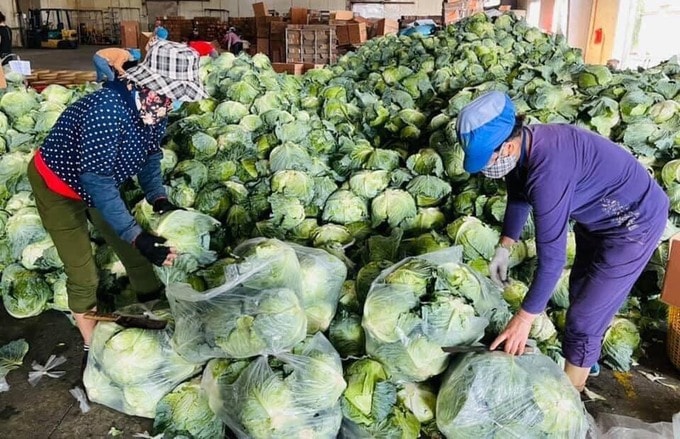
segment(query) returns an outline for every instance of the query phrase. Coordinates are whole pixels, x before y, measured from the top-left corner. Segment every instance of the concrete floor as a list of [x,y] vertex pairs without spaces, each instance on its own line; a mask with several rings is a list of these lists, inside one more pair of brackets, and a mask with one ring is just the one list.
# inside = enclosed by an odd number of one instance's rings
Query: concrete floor
[[[10,388],[9,392],[0,393],[0,438],[35,439],[107,438],[111,426],[123,431],[121,439],[132,438],[135,433],[151,432],[152,420],[128,416],[94,403],[90,412],[82,414],[76,401],[68,392],[78,381],[82,346],[78,332],[61,312],[50,311],[33,318],[20,320],[12,319],[0,305],[0,346],[19,338],[24,338],[31,346],[21,367],[10,372],[7,377]],[[673,414],[680,411],[680,375],[669,362],[663,350],[662,340],[658,339],[646,347],[646,355],[641,361],[641,365],[628,374],[616,375],[604,367],[601,376],[589,379],[588,388],[607,399],[603,401],[586,402],[586,408],[597,419],[600,414],[609,413],[630,416],[649,422],[670,421]],[[33,361],[43,364],[51,354],[64,355],[67,360],[59,369],[67,372],[62,378],[56,379],[45,377],[34,388],[26,381]],[[667,377],[664,382],[676,386],[676,390],[651,382],[638,371],[655,372]]]
[[15,53],[23,60],[30,61],[32,69],[69,70],[77,70],[94,71],[92,60],[93,55],[100,49],[114,46],[80,46],[76,49],[15,49]]

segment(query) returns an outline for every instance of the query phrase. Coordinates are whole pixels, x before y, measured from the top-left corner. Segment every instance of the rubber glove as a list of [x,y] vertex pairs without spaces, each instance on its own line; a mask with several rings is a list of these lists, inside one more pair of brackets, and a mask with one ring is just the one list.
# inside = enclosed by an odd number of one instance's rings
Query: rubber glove
[[499,287],[504,287],[508,280],[507,275],[509,264],[509,260],[510,252],[508,248],[499,245],[496,249],[494,256],[489,265],[490,277]]

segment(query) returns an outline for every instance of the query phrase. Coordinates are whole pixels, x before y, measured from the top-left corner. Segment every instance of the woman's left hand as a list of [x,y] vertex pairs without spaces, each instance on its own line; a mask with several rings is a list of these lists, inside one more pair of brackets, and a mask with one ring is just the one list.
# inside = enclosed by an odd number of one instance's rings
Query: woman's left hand
[[503,350],[507,353],[514,355],[523,355],[531,328],[536,315],[532,314],[520,309],[510,321],[503,332],[494,340],[489,349],[494,350],[504,342]]

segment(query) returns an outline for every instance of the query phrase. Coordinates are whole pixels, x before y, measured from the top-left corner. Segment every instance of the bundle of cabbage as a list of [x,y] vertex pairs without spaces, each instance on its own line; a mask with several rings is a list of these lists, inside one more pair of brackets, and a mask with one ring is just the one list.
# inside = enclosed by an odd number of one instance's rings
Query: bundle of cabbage
[[383,363],[392,377],[398,381],[416,382],[423,381],[444,371],[448,362],[448,356],[441,348],[446,346],[469,345],[482,338],[490,321],[495,322],[493,327],[500,327],[509,321],[510,314],[498,288],[481,278],[468,267],[461,263],[462,250],[459,246],[406,259],[380,274],[372,284],[364,305],[362,325],[366,334],[366,352]]
[[419,437],[421,423],[433,420],[436,396],[425,385],[409,383],[399,386],[389,380],[385,368],[379,362],[365,358],[354,362],[345,369],[345,376],[347,386],[342,399],[343,422],[341,432],[341,438],[354,439],[384,437],[392,437],[404,439],[415,439]]
[[[183,359],[171,348],[172,324],[164,330],[148,330],[136,328],[124,328],[114,323],[101,322],[96,326],[90,348],[87,366],[83,376],[83,381],[90,400],[130,415],[151,418],[156,416],[156,406],[162,397],[188,378],[198,373],[202,368]],[[138,314],[147,310],[137,304],[120,311],[134,314]],[[171,319],[168,310],[154,310],[153,314],[158,318]]]
[[296,345],[290,353],[280,353],[270,357],[262,356],[252,360],[238,360],[216,359],[210,361],[204,371],[201,386],[207,394],[210,407],[239,438],[263,439],[288,438],[332,439],[336,437],[340,428],[342,417],[339,400],[346,386],[342,373],[342,365],[339,356],[333,347],[320,332]]
[[209,407],[207,396],[200,386],[200,378],[196,378],[178,385],[173,391],[162,398],[157,405],[153,428],[155,433],[168,438],[209,439],[216,439],[224,437],[224,424]]
[[274,239],[255,238],[244,242],[233,251],[234,259],[221,260],[211,269],[201,272],[210,284],[221,283],[207,291],[197,292],[189,284],[170,284],[167,293],[178,327],[173,343],[179,353],[192,361],[201,362],[213,358],[244,358],[288,350],[303,339],[306,333],[312,334],[327,329],[335,314],[341,289],[346,277],[346,268],[342,262],[325,251],[282,242]]
[[515,357],[499,352],[465,354],[452,363],[444,378],[437,399],[437,427],[448,438],[473,438],[516,437],[523,438],[556,437],[574,439],[586,438],[588,427],[585,409],[578,393],[561,369],[551,359],[539,353]]

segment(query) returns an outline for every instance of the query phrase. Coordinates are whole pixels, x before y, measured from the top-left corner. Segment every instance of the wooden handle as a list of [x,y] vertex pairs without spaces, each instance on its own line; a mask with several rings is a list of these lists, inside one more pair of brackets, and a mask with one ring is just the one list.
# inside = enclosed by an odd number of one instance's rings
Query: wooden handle
[[89,311],[84,314],[84,318],[91,320],[114,322],[118,320],[119,316],[114,314],[102,313],[98,313],[94,311]]

